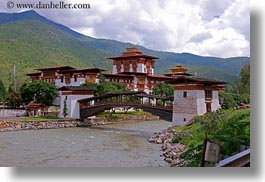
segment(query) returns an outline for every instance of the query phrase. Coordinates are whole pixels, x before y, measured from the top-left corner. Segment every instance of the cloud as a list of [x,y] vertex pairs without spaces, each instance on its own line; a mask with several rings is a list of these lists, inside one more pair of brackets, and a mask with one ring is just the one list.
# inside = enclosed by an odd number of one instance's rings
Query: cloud
[[195,35],[190,38],[189,42],[200,43],[204,41],[205,40],[212,38],[212,35],[208,32],[204,32],[206,33],[200,33]]
[[[65,2],[72,3],[89,3],[92,9],[86,10],[34,10],[42,15],[54,21],[65,25],[77,31],[92,37],[110,39],[142,45],[151,49],[164,51],[187,52],[203,55],[223,57],[249,56],[250,52],[250,38],[249,5],[247,0],[223,0],[221,1],[211,0],[135,0],[65,0]],[[36,2],[35,0],[15,0],[19,2],[29,3]],[[9,11],[5,8],[0,8],[1,11]]]

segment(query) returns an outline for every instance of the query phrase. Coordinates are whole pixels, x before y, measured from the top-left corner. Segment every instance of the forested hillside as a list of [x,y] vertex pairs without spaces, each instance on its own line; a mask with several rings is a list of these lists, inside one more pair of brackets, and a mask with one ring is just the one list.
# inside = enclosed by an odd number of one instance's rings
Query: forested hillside
[[[34,69],[42,67],[68,65],[76,67],[99,67],[111,72],[112,62],[104,58],[119,55],[132,44],[120,42],[114,40],[98,39],[86,36],[74,31],[63,25],[54,22],[40,15],[33,11],[18,13],[0,13],[0,67],[1,71],[0,75],[2,80],[6,87],[11,84],[14,64],[16,67],[16,74],[18,86],[26,79],[25,73],[34,71]],[[180,64],[189,69],[189,72],[202,77],[207,77],[232,82],[238,78],[240,69],[245,64],[250,62],[250,57],[245,57],[227,58],[227,59],[212,57],[206,57],[185,53],[178,53],[164,52],[151,50],[141,46],[136,46],[142,51],[147,54],[161,58],[155,63],[155,74],[161,74],[170,72],[170,68],[175,67],[176,64]]]

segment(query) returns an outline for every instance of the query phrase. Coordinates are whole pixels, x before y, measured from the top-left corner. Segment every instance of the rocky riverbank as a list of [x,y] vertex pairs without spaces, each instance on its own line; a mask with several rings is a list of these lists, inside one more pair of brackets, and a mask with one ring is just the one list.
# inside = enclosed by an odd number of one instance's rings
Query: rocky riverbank
[[132,122],[147,121],[158,120],[159,118],[158,116],[148,115],[127,115],[129,116],[110,117],[90,118],[86,119],[82,122],[75,120],[71,119],[61,120],[41,121],[28,121],[10,120],[6,120],[0,121],[0,132],[11,131],[31,130],[46,129],[68,128],[71,127],[91,126],[106,125],[118,123]]
[[14,121],[6,120],[4,121],[0,121],[0,132],[11,131],[31,130],[45,129],[49,129],[66,128],[82,126],[81,122],[73,120],[68,120],[64,121],[60,120],[44,121]]
[[184,145],[180,144],[181,143],[174,144],[172,141],[173,138],[176,133],[176,132],[173,128],[169,128],[159,133],[154,133],[148,140],[149,142],[162,145],[161,148],[162,152],[161,156],[164,156],[164,160],[170,164],[175,166],[179,166],[183,161],[184,160],[180,158],[180,155],[186,150]]

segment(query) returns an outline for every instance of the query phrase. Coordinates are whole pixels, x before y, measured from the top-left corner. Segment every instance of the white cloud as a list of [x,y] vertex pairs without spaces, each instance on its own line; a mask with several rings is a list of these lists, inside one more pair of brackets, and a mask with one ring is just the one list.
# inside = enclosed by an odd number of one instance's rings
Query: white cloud
[[[136,0],[78,0],[65,0],[65,2],[78,3],[90,3],[92,9],[86,10],[36,10],[42,15],[50,19],[63,24],[77,31],[93,37],[110,39],[142,45],[154,50],[181,52],[188,52],[203,55],[224,57],[245,56],[249,56],[250,52],[249,34],[250,24],[249,19],[250,15],[249,10],[249,5],[247,0],[224,0],[220,1],[212,0]],[[37,2],[33,0],[16,0],[22,2]]]

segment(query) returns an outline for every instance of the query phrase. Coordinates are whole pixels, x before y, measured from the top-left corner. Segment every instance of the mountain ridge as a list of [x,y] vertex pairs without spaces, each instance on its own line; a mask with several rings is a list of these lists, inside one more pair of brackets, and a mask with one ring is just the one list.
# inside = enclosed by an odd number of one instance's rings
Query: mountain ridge
[[[21,69],[19,74],[23,75],[27,72],[33,71],[38,67],[62,65],[70,64],[71,66],[86,67],[91,67],[96,66],[111,71],[112,61],[104,59],[107,57],[120,55],[128,47],[133,44],[107,39],[99,39],[83,35],[63,25],[54,22],[40,15],[34,11],[28,11],[20,13],[0,13],[0,45],[0,61],[5,64],[0,65],[0,69],[6,74],[7,70],[12,72],[14,63]],[[171,68],[178,64],[183,64],[183,66],[188,68],[191,73],[195,73],[200,76],[215,77],[222,80],[231,82],[237,79],[241,67],[245,64],[251,62],[249,57],[222,58],[214,57],[207,57],[196,55],[189,53],[179,53],[156,51],[137,45],[140,50],[146,54],[161,58],[156,62],[155,67],[156,74],[161,74],[169,72]],[[8,84],[7,78],[5,78],[5,85]],[[24,80],[26,78],[22,76]]]

